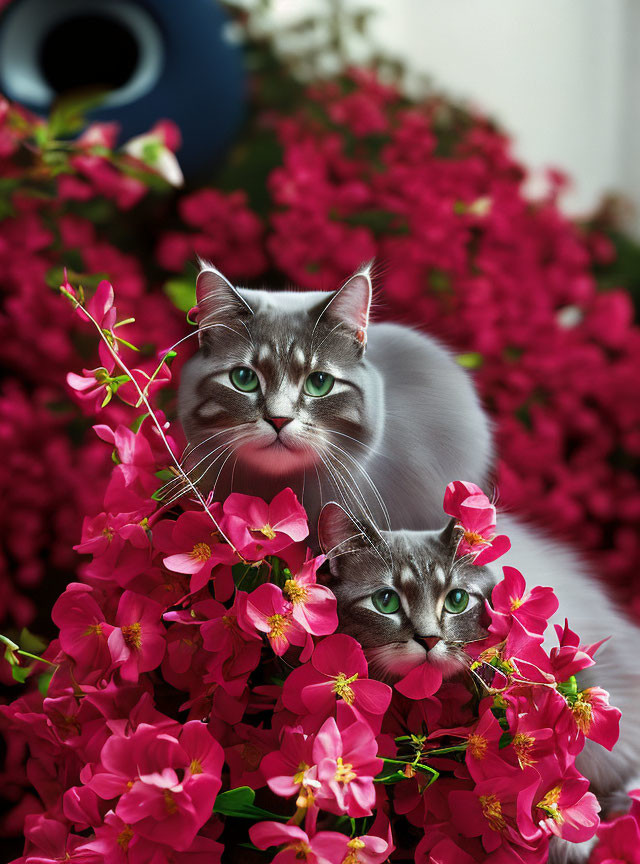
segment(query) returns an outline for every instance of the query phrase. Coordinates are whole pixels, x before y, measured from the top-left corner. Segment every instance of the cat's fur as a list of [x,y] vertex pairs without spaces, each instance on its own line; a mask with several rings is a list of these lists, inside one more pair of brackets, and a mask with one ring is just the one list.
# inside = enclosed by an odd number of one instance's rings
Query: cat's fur
[[[222,500],[231,490],[269,498],[288,485],[299,495],[314,527],[323,502],[337,499],[354,515],[391,528],[430,528],[439,524],[443,489],[453,476],[483,483],[492,458],[490,427],[469,378],[447,350],[428,337],[396,324],[368,324],[372,282],[366,269],[352,277],[337,293],[234,289],[216,269],[205,264],[196,282],[201,349],[184,367],[179,393],[179,415],[189,443],[186,467],[203,488]],[[301,391],[304,377],[315,370],[328,371],[337,378],[333,390],[326,397],[312,398]],[[251,366],[261,379],[256,393],[241,393],[233,387],[229,377],[232,367]],[[293,418],[278,433],[267,420],[271,417]]]
[[[451,530],[379,532],[372,526],[357,525],[335,504],[329,504],[322,512],[319,528],[320,541],[330,560],[331,574],[328,581],[338,600],[339,629],[361,641],[373,675],[392,682],[426,660],[438,666],[447,678],[462,671],[468,662],[459,644],[481,638],[485,631],[484,600],[489,600],[493,586],[502,578],[502,565],[515,566],[524,574],[528,587],[552,585],[560,605],[551,623],[563,624],[565,615],[584,643],[591,643],[612,636],[598,651],[595,666],[578,674],[579,688],[597,685],[610,692],[611,703],[622,710],[619,740],[611,753],[589,740],[576,766],[589,779],[605,813],[628,807],[625,791],[640,786],[640,629],[615,605],[576,554],[532,528],[502,516],[498,527],[512,539],[512,550],[491,565],[477,566],[464,559],[455,560],[455,537]],[[400,613],[386,616],[375,610],[369,597],[381,587],[392,587],[403,599]],[[453,588],[467,589],[473,601],[462,615],[449,615],[443,608],[444,597]],[[570,843],[562,851],[555,848],[553,860],[579,860],[580,851]],[[558,642],[551,624],[544,639],[547,651]],[[423,637],[436,637],[440,640],[429,650]]]

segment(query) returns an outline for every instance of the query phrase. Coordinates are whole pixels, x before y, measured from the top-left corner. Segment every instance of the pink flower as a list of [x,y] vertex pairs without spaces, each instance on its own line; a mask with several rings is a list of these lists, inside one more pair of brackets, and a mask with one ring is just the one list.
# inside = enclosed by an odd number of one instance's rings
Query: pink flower
[[308,524],[306,514],[292,490],[287,488],[274,497],[269,506],[262,499],[234,492],[224,501],[224,515],[223,528],[241,554],[249,560],[259,560],[268,555],[276,554],[291,544],[305,539],[308,535]]
[[547,835],[553,834],[571,842],[577,843],[585,841],[594,836],[599,824],[598,814],[600,807],[594,794],[588,791],[589,781],[579,775],[575,769],[564,775],[558,772],[555,760],[539,764],[538,770],[542,779],[534,800],[536,822]]
[[269,788],[276,794],[285,797],[298,794],[297,807],[305,807],[312,803],[320,784],[317,778],[317,770],[313,756],[313,737],[304,734],[300,728],[285,727],[282,738],[280,750],[266,754],[260,766]]
[[511,543],[505,535],[496,536],[495,532],[496,522],[496,510],[482,490],[475,484],[462,481],[454,481],[447,486],[443,504],[444,512],[457,519],[457,526],[462,534],[456,553],[459,556],[470,554],[474,555],[473,564],[483,565],[495,560],[509,550]]
[[458,831],[465,837],[481,837],[484,849],[488,853],[494,852],[504,845],[529,848],[532,841],[536,841],[540,830],[534,824],[531,814],[540,779],[534,768],[512,769],[508,773],[479,782],[472,791],[458,790],[451,791],[449,795],[449,805],[453,822]]
[[609,704],[609,694],[601,688],[594,686],[578,692],[575,700],[570,701],[570,707],[579,733],[600,744],[608,750],[612,750],[619,737],[619,728],[621,717],[621,710]]
[[141,673],[149,671],[160,665],[166,649],[165,630],[161,622],[162,608],[158,603],[132,591],[125,591],[120,598],[116,615],[116,627],[112,628],[108,641],[108,647],[114,664],[119,667],[120,674],[124,680],[136,682]]
[[527,594],[525,579],[515,567],[503,566],[504,579],[493,588],[491,605],[493,609],[491,631],[505,636],[509,629],[509,622],[511,617],[517,618],[523,627],[530,632],[538,634],[544,633],[549,618],[557,611],[558,602],[552,588],[536,586]]
[[559,647],[551,649],[550,654],[551,667],[556,680],[561,682],[566,681],[572,676],[584,669],[594,665],[593,655],[598,649],[610,636],[590,646],[581,646],[578,635],[569,628],[567,619],[563,628],[558,625],[554,625],[559,641]]
[[317,766],[317,778],[321,785],[316,795],[316,802],[322,808],[338,814],[345,813],[352,817],[370,816],[375,800],[375,791],[373,779],[382,769],[383,763],[377,756],[377,742],[369,724],[360,720],[355,720],[345,712],[339,712],[337,724],[332,716],[326,720],[315,737],[312,750],[313,761]]
[[67,373],[66,380],[70,388],[75,391],[79,399],[85,402],[92,402],[94,410],[98,411],[109,403],[113,395],[117,390],[119,382],[117,377],[112,376],[115,363],[111,359],[106,366],[102,366],[92,369],[82,369],[83,375],[71,372]]
[[303,655],[309,656],[312,645],[309,635],[292,616],[292,604],[286,600],[281,589],[271,583],[264,583],[246,596],[243,591],[237,593],[238,621],[243,630],[250,634],[256,631],[265,633],[275,653],[280,656],[286,652],[291,645],[304,646]]
[[332,634],[338,626],[337,610],[337,601],[330,589],[316,583],[316,572],[326,558],[322,555],[316,558],[312,558],[305,561],[298,572],[287,577],[283,587],[284,596],[292,603],[292,616],[307,632],[317,636]]
[[198,721],[189,721],[175,734],[143,723],[128,737],[112,735],[101,750],[99,768],[88,780],[87,785],[101,797],[109,800],[118,797],[115,814],[143,837],[182,850],[189,848],[197,832],[211,816],[214,801],[221,784],[220,775],[224,753],[205,725]]
[[106,622],[104,613],[94,598],[92,589],[84,584],[72,582],[54,605],[51,618],[60,629],[60,645],[65,652],[76,661],[79,667],[87,672],[96,671],[106,671],[111,662],[108,640],[114,628]]
[[310,662],[293,670],[286,679],[283,691],[283,702],[286,707],[298,714],[304,715],[309,712],[322,716],[332,713],[338,698],[359,711],[365,716],[380,716],[386,711],[390,703],[392,690],[386,684],[368,678],[367,664],[362,649],[355,639],[345,634],[338,634],[327,637],[316,645]]
[[[237,559],[231,547],[223,542],[219,532],[210,515],[203,511],[187,511],[179,516],[176,522],[166,521],[156,524],[154,531],[154,545],[158,550],[172,553],[163,558],[163,563],[169,570],[190,575],[190,592],[196,592],[208,582],[215,567],[220,564],[230,564],[237,563]],[[210,507],[214,520],[219,521],[221,514],[220,504]],[[229,593],[225,591],[227,598]]]
[[286,825],[276,822],[261,822],[249,827],[249,835],[252,843],[260,849],[266,849],[272,846],[284,846],[273,859],[274,864],[297,864],[301,861],[311,864],[334,864],[337,859],[327,857],[325,844],[318,845],[319,839],[328,834],[340,837],[336,832],[323,832],[310,838],[308,834],[300,828],[294,825]]
[[210,653],[207,663],[211,680],[222,683],[247,674],[257,667],[261,656],[262,640],[253,627],[247,630],[243,629],[238,622],[238,611],[247,597],[242,592],[238,592],[236,602],[232,608],[228,610],[219,603],[215,616],[211,615],[208,620],[201,624],[201,631],[204,649]]

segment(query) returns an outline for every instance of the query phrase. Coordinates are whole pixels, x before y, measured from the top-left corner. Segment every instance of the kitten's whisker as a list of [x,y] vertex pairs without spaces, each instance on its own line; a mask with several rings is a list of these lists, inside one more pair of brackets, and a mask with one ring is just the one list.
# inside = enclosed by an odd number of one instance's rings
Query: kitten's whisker
[[[341,326],[341,322],[338,322],[329,332],[317,346],[314,346],[313,341],[313,331],[312,334],[312,338],[311,349],[312,353],[317,352],[332,334],[333,332]],[[314,330],[315,332],[315,325]]]
[[[359,537],[366,537],[365,533],[361,531],[348,537],[340,541],[336,544],[328,552],[324,553],[327,559],[329,558],[334,550],[339,548],[343,544],[355,539]],[[354,550],[345,550],[348,551],[356,551]]]
[[[367,503],[363,493],[360,490],[353,475],[349,469],[334,453],[333,458],[348,475],[359,496],[363,506],[363,510],[368,517],[371,524],[375,527],[377,521],[374,517],[372,512]],[[387,523],[389,523],[388,514],[384,505],[373,483],[369,480],[371,487],[378,499],[384,516],[387,518]],[[326,442],[332,447],[348,456],[343,450],[336,445],[330,442]],[[327,454],[330,459],[333,454]],[[368,474],[365,478],[367,480]]]

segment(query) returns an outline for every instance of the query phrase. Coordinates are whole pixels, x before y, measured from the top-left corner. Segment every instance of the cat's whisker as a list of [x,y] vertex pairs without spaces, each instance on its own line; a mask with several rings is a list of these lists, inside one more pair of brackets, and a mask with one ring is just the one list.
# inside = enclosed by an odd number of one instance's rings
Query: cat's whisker
[[[227,451],[229,445],[224,445],[222,452],[217,455],[213,459],[205,468],[197,478],[190,480],[196,487],[216,463],[219,459],[223,457]],[[170,497],[166,503],[166,506],[169,506],[182,498],[190,489],[190,487],[186,487],[179,490],[179,491],[172,493],[172,497]]]
[[344,490],[353,491],[349,489],[348,485],[344,483],[343,479],[327,459],[331,459],[330,454],[324,451],[324,456],[320,449],[316,449],[316,453],[326,469],[327,474],[333,482],[336,494],[340,495],[345,510],[353,521],[357,523],[358,521],[357,517],[353,512]]
[[[390,530],[391,525],[389,512],[378,490],[366,469],[361,465],[357,459],[345,450],[332,442],[326,441],[330,446],[336,449],[353,463],[363,476],[369,485],[380,507],[386,522],[387,530]],[[352,476],[349,471],[350,478]]]
[[228,428],[219,430],[196,444],[188,444],[184,449],[181,458],[181,464],[184,464],[186,457],[192,455],[195,451],[208,442],[222,434],[229,432]]
[[[357,485],[356,481],[348,467],[339,460],[337,456],[333,455],[334,461],[338,463],[349,476],[360,497],[362,503],[363,511],[368,517],[371,524],[376,528],[376,521],[363,495]],[[385,514],[386,510],[381,499],[379,501],[383,510],[383,514]],[[343,453],[342,449],[333,444],[326,442]],[[382,542],[387,545],[385,540],[379,535]],[[372,486],[373,491],[377,494],[377,491],[373,485]],[[327,453],[328,458],[330,459],[332,454]],[[387,522],[388,520],[388,512],[387,515]]]
[[373,448],[369,445],[352,436],[334,429],[330,429],[326,431],[330,434],[339,435],[348,439],[354,442],[360,446],[366,448],[371,451],[372,454],[386,458],[389,458],[388,454],[383,453]]
[[[195,464],[189,468],[189,470],[185,472],[189,478],[193,472],[197,470],[202,463],[206,461],[219,450],[227,446],[228,442],[224,442],[211,450]],[[158,497],[163,497],[171,492],[176,486],[184,482],[182,477],[177,477],[167,483],[158,490]]]

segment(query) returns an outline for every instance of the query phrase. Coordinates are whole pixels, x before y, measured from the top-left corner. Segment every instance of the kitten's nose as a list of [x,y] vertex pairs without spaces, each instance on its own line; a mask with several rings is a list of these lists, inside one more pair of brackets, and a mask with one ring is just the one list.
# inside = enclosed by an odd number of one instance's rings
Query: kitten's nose
[[441,637],[437,636],[421,636],[420,639],[426,646],[429,651],[439,642]]
[[265,419],[279,432],[280,429],[290,422],[294,418],[286,417],[270,417]]

